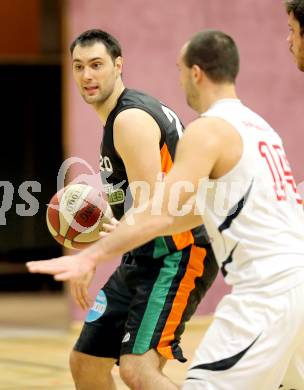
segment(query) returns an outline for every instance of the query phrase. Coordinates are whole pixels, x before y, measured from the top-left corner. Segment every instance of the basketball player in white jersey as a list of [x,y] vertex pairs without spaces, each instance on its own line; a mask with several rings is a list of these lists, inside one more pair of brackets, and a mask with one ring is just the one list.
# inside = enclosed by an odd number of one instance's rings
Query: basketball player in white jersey
[[[233,39],[219,31],[210,30],[198,33],[182,48],[179,60],[180,80],[190,106],[201,115],[189,125],[179,143],[174,167],[166,177],[162,214],[153,213],[153,202],[142,212],[134,215],[135,224],[129,225],[126,220],[112,233],[76,256],[68,256],[47,261],[27,263],[30,271],[54,274],[56,280],[72,279],[81,283],[82,278],[96,265],[124,251],[131,249],[156,236],[179,232],[199,224],[202,216],[209,233],[218,262],[227,283],[232,286],[232,292],[222,299],[215,312],[214,319],[196,352],[183,388],[185,390],[243,390],[304,389],[304,217],[301,201],[279,136],[262,118],[241,103],[235,92],[235,80],[239,67],[238,51]],[[179,185],[185,189],[179,193],[179,210],[188,208],[196,194],[197,208],[201,214],[193,212],[181,217],[172,216],[172,201]]]

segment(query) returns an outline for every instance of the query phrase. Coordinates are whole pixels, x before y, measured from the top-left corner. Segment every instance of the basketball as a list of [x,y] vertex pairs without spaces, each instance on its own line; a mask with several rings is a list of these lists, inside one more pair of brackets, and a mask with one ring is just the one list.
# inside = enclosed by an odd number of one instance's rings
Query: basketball
[[82,249],[91,243],[99,239],[99,233],[102,229],[103,223],[109,223],[113,215],[110,206],[103,197],[102,193],[93,187],[83,184],[73,184],[65,187],[59,191],[53,196],[48,205],[46,218],[48,229],[57,242],[69,249]]

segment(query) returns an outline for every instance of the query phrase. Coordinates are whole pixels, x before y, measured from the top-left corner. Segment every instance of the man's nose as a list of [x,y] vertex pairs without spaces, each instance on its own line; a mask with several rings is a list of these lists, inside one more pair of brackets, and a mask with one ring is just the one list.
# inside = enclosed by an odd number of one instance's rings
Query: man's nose
[[92,79],[92,76],[91,71],[89,67],[85,67],[84,70],[83,74],[83,78],[86,80],[88,80]]

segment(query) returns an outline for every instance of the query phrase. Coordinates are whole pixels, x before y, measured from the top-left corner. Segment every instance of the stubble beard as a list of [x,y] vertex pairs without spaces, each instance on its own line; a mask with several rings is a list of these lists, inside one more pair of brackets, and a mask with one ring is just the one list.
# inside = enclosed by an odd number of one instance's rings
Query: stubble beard
[[291,50],[290,50],[294,56],[295,58],[295,60],[299,70],[303,72],[304,72],[304,35],[301,35],[301,42],[297,52],[297,54],[296,54]]
[[298,67],[300,71],[304,72],[304,45],[303,43],[303,48],[301,50],[298,63]]
[[198,98],[194,92],[189,91],[186,96],[186,98],[188,106],[196,112],[200,113],[200,108],[198,106]]
[[93,107],[98,107],[102,105],[108,99],[111,94],[111,92],[105,92],[103,93],[99,92],[97,96],[93,96],[91,97],[84,94],[82,94],[82,96],[86,103],[95,106]]

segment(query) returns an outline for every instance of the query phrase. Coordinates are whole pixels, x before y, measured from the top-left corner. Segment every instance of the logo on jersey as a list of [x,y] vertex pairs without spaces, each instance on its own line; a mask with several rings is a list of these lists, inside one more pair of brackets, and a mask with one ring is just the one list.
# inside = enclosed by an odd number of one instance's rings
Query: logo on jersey
[[[109,204],[112,205],[114,205],[124,203],[125,199],[125,194],[123,190],[124,189],[118,188],[115,189],[115,187],[118,187],[111,184],[106,184],[104,185],[103,186],[104,190],[107,195]],[[123,181],[117,185],[119,185],[119,186],[123,185],[125,181]]]
[[100,171],[102,179],[103,187],[104,190],[107,195],[110,206],[124,203],[125,199],[125,191],[121,188],[126,181],[126,179],[115,185],[108,182],[108,178],[112,175],[113,171],[113,167],[110,158],[107,156],[100,156]]
[[93,305],[89,311],[86,318],[85,322],[91,322],[95,321],[101,317],[104,313],[107,307],[107,299],[105,294],[103,290],[100,290]]
[[125,343],[129,341],[130,339],[130,334],[128,331],[124,336],[122,342],[123,343]]

